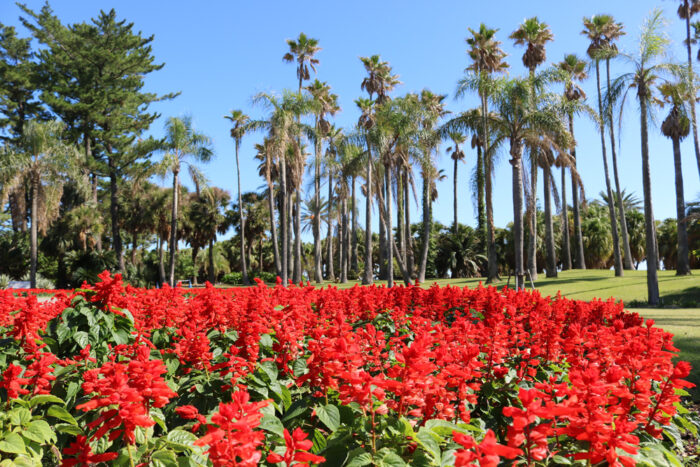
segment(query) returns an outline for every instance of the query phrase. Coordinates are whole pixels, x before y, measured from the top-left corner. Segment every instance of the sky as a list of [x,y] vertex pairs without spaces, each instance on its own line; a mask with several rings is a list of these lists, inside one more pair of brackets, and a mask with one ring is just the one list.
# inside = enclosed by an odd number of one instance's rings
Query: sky
[[[211,137],[216,159],[201,168],[212,184],[224,188],[236,197],[234,145],[224,116],[239,108],[255,119],[265,118],[265,109],[252,105],[252,96],[259,92],[280,92],[286,88],[297,89],[296,67],[281,60],[288,48],[285,40],[295,38],[302,32],[319,40],[317,78],[328,83],[338,96],[342,111],[334,118],[337,125],[350,129],[360,116],[353,100],[364,94],[359,86],[366,73],[358,57],[377,54],[390,63],[402,83],[391,95],[398,96],[427,88],[436,93],[447,94],[447,108],[454,114],[479,105],[476,96],[454,99],[456,84],[468,63],[465,40],[469,28],[477,29],[482,22],[500,31],[496,34],[506,51],[510,77],[526,75],[521,59],[524,49],[507,38],[525,18],[536,16],[550,26],[555,40],[547,45],[547,64],[557,63],[569,52],[584,56],[589,42],[581,33],[583,17],[606,12],[624,24],[626,33],[618,44],[622,52],[634,53],[642,23],[654,8],[662,9],[668,22],[666,30],[672,41],[670,59],[684,61],[685,25],[676,17],[677,0],[590,0],[583,2],[569,0],[439,1],[395,0],[311,1],[307,0],[251,2],[213,1],[54,0],[50,6],[64,23],[88,21],[102,10],[116,9],[118,18],[134,22],[134,29],[146,36],[154,35],[153,52],[157,62],[165,62],[164,68],[146,76],[146,90],[159,93],[182,92],[178,98],[151,106],[162,115],[149,132],[162,137],[165,120],[171,116],[191,115],[197,130]],[[675,216],[675,187],[671,141],[661,135],[660,124],[668,109],[656,109],[657,121],[650,127],[650,151],[654,215],[657,220]],[[619,163],[621,186],[642,199],[642,183],[639,115],[636,103],[630,99],[623,117]],[[588,199],[605,190],[600,138],[592,123],[582,118],[575,121],[578,165]],[[497,227],[512,221],[511,167],[504,152],[496,168],[494,184],[494,217]],[[438,185],[439,196],[434,206],[434,218],[448,226],[452,221],[452,162],[446,151],[448,141],[441,148],[437,163],[449,177]],[[468,147],[466,163],[459,166],[459,222],[476,226],[476,211],[468,179],[476,163],[476,153]],[[240,152],[242,191],[259,190],[265,182],[257,174],[254,145],[263,139],[262,133],[244,137]],[[700,199],[700,183],[691,136],[682,143],[685,195],[686,201]],[[29,35],[19,22],[20,10],[12,1],[0,0],[0,18],[5,24],[18,26],[20,36]],[[583,87],[595,108],[595,75],[593,71]],[[612,63],[612,77],[630,71],[630,65],[622,60]],[[44,1],[28,0],[26,5],[39,11]],[[413,200],[413,220],[421,218]]]

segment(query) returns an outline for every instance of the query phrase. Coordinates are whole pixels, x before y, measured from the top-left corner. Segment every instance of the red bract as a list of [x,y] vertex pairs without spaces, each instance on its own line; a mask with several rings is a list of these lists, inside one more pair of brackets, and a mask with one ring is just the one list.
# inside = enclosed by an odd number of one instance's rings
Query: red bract
[[21,387],[29,384],[29,380],[26,378],[21,378],[18,376],[22,373],[23,368],[14,364],[10,364],[2,374],[2,379],[0,382],[0,388],[4,388],[7,393],[8,400],[17,398],[21,395],[29,394],[29,390]]
[[453,433],[454,440],[465,448],[457,450],[455,454],[455,467],[478,465],[484,467],[496,467],[500,464],[501,457],[508,459],[513,459],[523,452],[519,449],[505,446],[498,443],[492,430],[488,430],[480,444],[476,442],[471,436],[458,432]]
[[300,428],[296,428],[292,434],[285,428],[284,435],[286,450],[283,456],[272,452],[267,457],[267,461],[273,463],[283,463],[288,467],[295,465],[303,464],[307,465],[312,463],[317,464],[325,461],[325,458],[308,452],[313,446],[313,442],[307,439],[308,435]]
[[259,410],[268,404],[268,401],[256,402],[250,402],[250,395],[242,390],[233,394],[231,403],[220,403],[218,412],[211,417],[211,423],[206,427],[207,433],[194,443],[198,446],[208,446],[207,453],[214,466],[236,466],[245,467],[257,465],[263,455],[259,450],[265,437],[264,433],[254,429],[258,427],[263,416]]
[[134,444],[134,431],[137,426],[148,427],[156,423],[149,417],[149,409],[153,407],[160,408],[167,404],[171,398],[178,395],[167,386],[161,375],[167,372],[162,360],[149,360],[149,349],[145,346],[138,346],[135,350],[135,358],[127,363],[108,362],[99,368],[86,371],[84,375],[83,391],[87,394],[97,393],[91,400],[75,407],[80,410],[88,411],[100,408],[107,408],[93,421],[88,424],[90,430],[99,427],[92,436],[92,440],[100,438],[111,431],[108,439],[112,440],[122,435],[127,443]]
[[63,458],[61,463],[61,467],[81,466],[89,466],[114,460],[118,457],[118,453],[114,452],[110,452],[99,454],[93,453],[87,437],[82,435],[78,435],[75,441],[68,447],[63,450]]

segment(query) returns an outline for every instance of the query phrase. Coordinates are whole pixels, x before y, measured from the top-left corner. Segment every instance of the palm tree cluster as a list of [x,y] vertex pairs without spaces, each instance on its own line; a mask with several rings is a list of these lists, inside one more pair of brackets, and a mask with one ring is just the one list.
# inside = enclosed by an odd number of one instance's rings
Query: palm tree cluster
[[[262,272],[275,273],[284,283],[361,280],[364,285],[382,278],[391,287],[397,278],[408,284],[434,277],[485,276],[488,283],[512,275],[517,289],[535,281],[540,272],[555,278],[559,270],[612,267],[618,276],[646,261],[650,304],[659,303],[657,270],[661,265],[686,275],[698,261],[699,224],[684,200],[680,142],[692,133],[700,173],[692,47],[700,36],[700,23],[692,23],[700,2],[681,0],[678,14],[685,24],[687,63],[668,63],[665,58],[669,43],[660,11],[653,12],[642,29],[636,53],[628,54],[617,48],[626,28],[608,14],[583,18],[582,33],[590,43],[584,56],[572,53],[548,64],[546,47],[555,39],[548,24],[536,17],[525,19],[508,37],[522,48],[526,76],[508,76],[509,64],[496,30],[483,24],[468,31],[466,68],[458,82],[455,97],[478,96],[478,107],[452,113],[447,107],[447,96],[427,90],[396,95],[402,81],[380,54],[359,57],[365,71],[355,103],[360,116],[352,127],[340,128],[332,120],[341,109],[330,85],[316,77],[321,63],[319,41],[303,33],[288,42],[282,60],[294,66],[294,86],[279,93],[263,92],[252,97],[260,118],[235,109],[226,116],[235,148],[236,196],[209,184],[200,167],[213,157],[210,138],[196,129],[191,116],[168,118],[162,139],[143,136],[158,114],[146,113],[149,103],[176,96],[141,93],[143,76],[162,67],[153,63],[148,39],[133,33],[130,24],[116,21],[113,10],[91,25],[62,25],[47,5],[38,14],[22,6],[30,20],[22,20],[45,49],[33,53],[28,40],[18,38],[13,28],[2,26],[0,37],[2,153],[0,157],[0,192],[6,228],[0,242],[0,257],[9,258],[23,247],[23,235],[28,231],[29,269],[34,285],[38,270],[66,285],[94,276],[95,267],[110,267],[125,272],[131,281],[170,283],[183,279],[216,281],[233,270],[245,285]],[[665,105],[669,110],[660,131],[672,141],[678,216],[657,225],[653,215],[648,141],[652,111]],[[639,102],[643,203],[624,191],[618,167],[621,139],[615,133],[629,96]],[[578,167],[575,122],[583,117],[593,122],[600,134],[605,190],[598,200],[587,200]],[[142,61],[114,71],[113,81],[98,82],[90,69],[96,62],[82,46],[88,39],[99,51],[100,38],[118,36],[123,43],[124,61]],[[494,225],[494,173],[502,154],[511,166],[513,221],[504,229]],[[452,161],[453,219],[448,227],[432,219],[438,184],[449,176],[437,164],[444,144]],[[477,212],[475,229],[458,223],[459,166],[473,155],[476,163],[470,179]],[[242,192],[240,166],[255,160],[264,185],[260,192]],[[259,134],[254,155],[242,152],[242,141]],[[589,101],[581,83],[595,75],[596,93]],[[172,188],[162,188],[153,183],[156,176],[172,178]],[[193,193],[181,185],[183,172],[191,178]],[[236,234],[226,241],[215,242],[232,227]],[[6,270],[23,270],[7,262]],[[177,253],[186,244],[190,255]],[[103,87],[113,94],[94,94]],[[359,202],[364,201],[363,227]],[[410,219],[417,210],[419,223]],[[122,243],[129,254],[127,266]]]

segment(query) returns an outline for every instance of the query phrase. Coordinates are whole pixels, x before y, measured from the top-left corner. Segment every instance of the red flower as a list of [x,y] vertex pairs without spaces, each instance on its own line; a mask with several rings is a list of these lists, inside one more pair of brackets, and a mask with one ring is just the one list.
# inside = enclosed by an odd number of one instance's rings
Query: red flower
[[9,399],[15,399],[22,395],[26,395],[30,391],[20,386],[29,384],[29,380],[25,378],[20,378],[19,375],[23,372],[23,368],[14,364],[10,364],[6,370],[2,373],[2,381],[0,381],[0,388],[4,388],[6,391]]
[[316,464],[325,462],[325,458],[308,452],[313,446],[313,441],[306,439],[309,436],[300,428],[296,428],[292,434],[290,434],[285,427],[284,434],[286,450],[283,456],[276,453],[270,453],[266,460],[272,463],[277,463],[284,462],[287,467],[300,464]]
[[[486,433],[482,442],[477,444],[471,436],[458,432],[453,432],[453,439],[465,448],[458,450],[455,454],[455,467],[478,465],[483,467],[498,467],[502,456],[507,459],[513,459],[522,453],[522,450],[506,446],[497,443],[493,430],[488,430]],[[477,465],[473,462],[478,461]]]
[[[114,452],[110,452],[99,454],[94,454],[86,436],[82,435],[78,435],[75,441],[68,447],[63,450],[63,454],[64,456],[61,463],[61,467],[82,466],[87,466],[112,461],[118,457],[118,453]],[[74,457],[65,457],[67,456],[76,456]]]

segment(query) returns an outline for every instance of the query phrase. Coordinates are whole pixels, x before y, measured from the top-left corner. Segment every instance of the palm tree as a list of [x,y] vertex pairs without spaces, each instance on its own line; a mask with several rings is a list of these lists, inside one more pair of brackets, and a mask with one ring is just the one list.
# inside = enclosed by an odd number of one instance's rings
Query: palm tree
[[[536,68],[546,61],[546,43],[553,40],[553,36],[549,27],[546,23],[539,21],[537,17],[532,17],[524,21],[509,37],[515,41],[515,45],[526,45],[527,47],[522,59],[524,66],[529,69],[530,81],[534,79]],[[536,280],[537,274],[536,254],[537,250],[537,175],[539,163],[537,158],[538,152],[530,152],[530,192],[528,197],[527,220],[530,232],[527,253],[527,264],[532,280]],[[535,98],[533,86],[532,102]]]
[[36,288],[38,250],[38,231],[44,232],[48,226],[59,214],[58,207],[65,182],[72,176],[77,181],[78,167],[78,153],[75,148],[62,142],[64,125],[57,121],[38,122],[33,120],[25,123],[22,135],[19,139],[17,147],[4,146],[0,166],[0,180],[2,188],[0,199],[4,202],[14,187],[26,181],[29,185],[30,215],[30,287]]
[[568,133],[560,117],[561,109],[553,108],[551,104],[541,106],[532,103],[533,87],[543,102],[552,102],[551,98],[540,91],[546,83],[546,77],[537,76],[529,80],[515,79],[501,82],[491,98],[497,112],[490,117],[491,125],[501,137],[506,138],[510,144],[509,153],[511,157],[510,162],[512,166],[514,221],[513,228],[515,255],[516,290],[524,287],[523,242],[523,188],[522,157],[524,148],[528,147],[535,152],[557,146],[557,142],[567,137]]
[[[692,16],[700,12],[700,0],[680,0],[680,5],[677,12],[679,17],[685,21],[686,31],[686,37],[685,42],[687,53],[687,67],[688,81],[691,85],[691,96],[695,96],[694,77],[691,48],[693,41],[691,38],[690,29]],[[700,144],[698,140],[697,123],[695,105],[695,99],[689,99],[690,111],[693,135],[694,147],[699,174],[700,172]]]
[[[605,58],[607,50],[610,46],[609,34],[613,34],[619,28],[610,15],[597,15],[590,18],[583,18],[584,28],[582,32],[591,41],[587,51],[588,55],[595,63],[598,98],[599,130],[600,130],[602,154],[607,193],[609,198],[613,199],[608,166],[604,124],[605,118],[600,81],[600,60]],[[623,276],[623,268],[617,228],[617,218],[614,203],[609,205],[612,228],[615,276]]]
[[457,232],[458,224],[458,176],[458,162],[462,161],[463,162],[465,158],[465,153],[461,150],[460,145],[465,143],[466,138],[464,134],[456,132],[450,132],[449,137],[453,144],[454,145],[447,148],[447,152],[454,162],[453,177],[453,228],[455,233]]
[[[644,208],[647,258],[647,277],[648,299],[650,305],[659,305],[659,293],[657,272],[658,264],[658,257],[651,191],[651,178],[649,162],[648,129],[648,121],[653,100],[654,85],[659,79],[659,74],[672,67],[663,62],[662,58],[666,52],[669,42],[668,37],[664,34],[663,29],[665,23],[661,10],[654,10],[643,25],[639,41],[638,56],[622,55],[633,65],[634,71],[621,75],[612,86],[616,87],[625,88],[627,92],[634,88],[640,106],[642,170],[643,178]],[[608,197],[612,200],[612,196],[608,188]]]
[[678,257],[676,267],[676,275],[690,275],[689,250],[686,217],[686,208],[684,198],[680,143],[690,132],[690,123],[685,110],[685,105],[688,100],[693,101],[692,90],[688,89],[687,82],[682,81],[678,83],[664,83],[659,88],[665,102],[671,104],[671,110],[661,126],[662,133],[672,140],[674,161],[676,193],[677,227],[677,246]]
[[[564,97],[571,103],[576,103],[586,98],[586,94],[577,83],[587,79],[586,62],[580,59],[574,54],[567,54],[557,66],[562,71],[565,85]],[[574,226],[574,268],[581,269],[586,269],[584,253],[583,240],[581,229],[580,199],[578,178],[571,172],[573,218]],[[563,269],[571,269],[571,257],[566,196],[565,166],[562,166],[561,190],[563,202],[562,206],[563,258],[564,262]],[[569,133],[574,141],[574,114],[573,109],[568,114]],[[576,168],[576,152],[574,144],[570,151],[572,158],[572,166]]]
[[255,158],[261,161],[259,168],[259,173],[266,179],[268,197],[267,196],[270,225],[271,239],[276,276],[282,276],[281,265],[275,215],[275,192],[273,184],[273,174],[276,174],[275,155],[272,149],[270,140],[265,138],[262,144],[255,144],[256,153]]
[[316,67],[319,63],[319,60],[315,58],[315,54],[322,49],[318,46],[318,40],[313,38],[307,37],[302,31],[296,40],[289,39],[286,41],[289,47],[289,51],[283,56],[283,60],[288,63],[297,63],[296,73],[299,83],[298,92],[301,92],[303,81],[310,79],[310,69],[316,72]]
[[[337,95],[330,93],[330,87],[327,83],[316,80],[306,88],[313,98],[313,112],[315,117],[314,132],[314,199],[317,206],[320,202],[321,162],[321,154],[323,141],[328,135],[330,129],[330,125],[326,118],[327,115],[333,115],[340,109],[337,103]],[[314,280],[319,284],[322,280],[322,259],[320,229],[320,217],[316,216],[313,223],[314,249]]]
[[[216,279],[214,264],[214,244],[216,240],[217,233],[225,233],[228,227],[223,211],[230,201],[230,195],[225,191],[216,187],[205,187],[191,205],[190,210],[191,219],[198,229],[203,235],[208,245],[208,279],[210,283],[214,284]],[[246,250],[241,247],[241,256],[246,256]]]
[[[210,141],[208,137],[194,130],[191,117],[187,116],[182,118],[170,117],[165,125],[166,135],[163,145],[164,155],[160,168],[162,173],[171,172],[173,176],[173,197],[169,246],[170,250],[168,282],[171,286],[175,286],[176,247],[178,240],[178,212],[179,176],[182,164],[187,164],[191,169],[195,167],[192,162],[201,162],[205,163],[212,159],[213,153],[210,147]],[[196,176],[196,170],[190,172]]]
[[[240,110],[234,110],[225,118],[232,122],[232,127],[229,133],[235,142],[235,149],[236,167],[238,194],[238,204],[240,210],[242,205],[241,194],[239,151],[242,138],[249,129],[248,124],[251,118],[245,114]],[[245,251],[246,247],[245,242],[245,226],[246,218],[242,211],[239,213],[240,217],[239,232],[241,244],[241,252]],[[244,285],[250,285],[247,269],[246,258],[246,254],[241,254],[241,261],[242,281]]]
[[466,38],[466,42],[469,47],[468,54],[472,62],[467,69],[474,74],[461,80],[458,84],[457,95],[461,97],[467,90],[477,90],[481,103],[481,110],[482,126],[481,135],[483,147],[484,167],[487,240],[487,284],[498,278],[498,262],[495,239],[495,231],[493,215],[492,175],[493,171],[493,155],[488,122],[489,110],[488,112],[489,96],[493,89],[493,82],[490,77],[496,73],[504,73],[509,66],[504,60],[507,54],[500,48],[501,43],[495,39],[495,33],[499,30],[489,28],[481,22],[478,32],[470,29],[471,37]]

